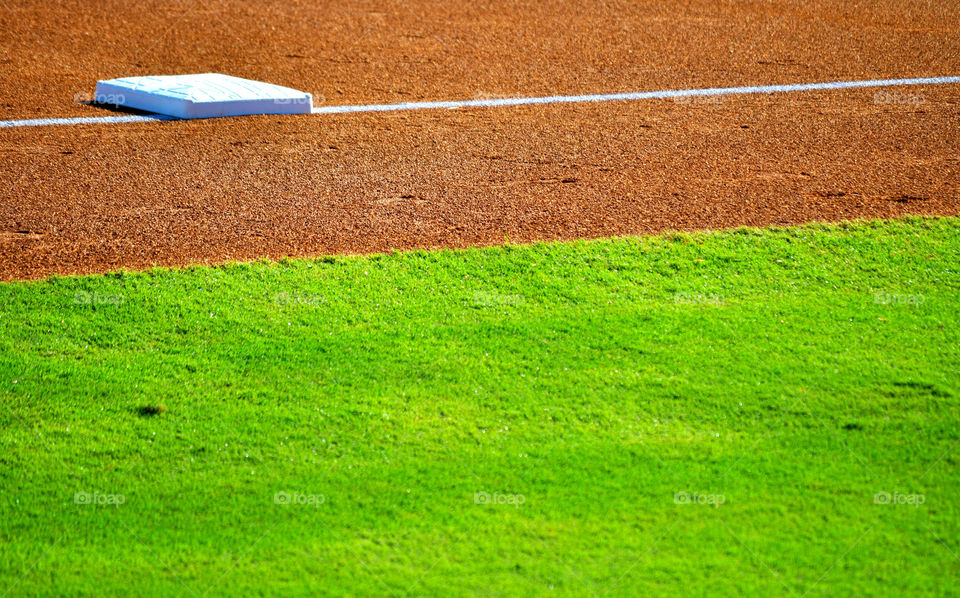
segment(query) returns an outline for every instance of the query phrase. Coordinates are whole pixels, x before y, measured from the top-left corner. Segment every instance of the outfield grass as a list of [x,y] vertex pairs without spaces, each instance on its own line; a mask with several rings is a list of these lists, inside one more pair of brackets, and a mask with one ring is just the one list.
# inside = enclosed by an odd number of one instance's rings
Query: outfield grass
[[313,594],[332,595],[798,595],[945,595],[956,592],[960,567],[960,375],[960,219],[909,220],[497,248],[154,271],[0,285],[0,594],[139,595]]

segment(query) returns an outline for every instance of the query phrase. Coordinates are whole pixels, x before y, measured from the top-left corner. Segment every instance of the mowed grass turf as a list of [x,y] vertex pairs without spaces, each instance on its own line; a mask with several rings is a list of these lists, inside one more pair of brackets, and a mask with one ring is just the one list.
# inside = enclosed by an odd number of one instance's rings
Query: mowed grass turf
[[60,279],[0,285],[0,522],[0,593],[71,595],[661,595],[945,595],[956,592],[960,565],[960,426],[960,219],[909,219],[804,227],[268,263]]

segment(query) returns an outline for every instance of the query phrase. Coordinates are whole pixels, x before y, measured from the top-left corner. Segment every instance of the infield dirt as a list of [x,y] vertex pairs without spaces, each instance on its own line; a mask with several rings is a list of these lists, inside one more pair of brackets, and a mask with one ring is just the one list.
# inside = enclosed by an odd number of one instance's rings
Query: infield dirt
[[[280,257],[532,241],[914,214],[960,214],[960,85],[943,85],[714,98],[387,113],[4,129],[0,134],[0,279]],[[711,2],[361,2],[291,3],[226,1],[218,3],[60,3],[15,1],[0,4],[0,119],[108,115],[107,111],[75,102],[92,92],[96,79],[152,74],[221,72],[303,89],[327,105],[611,92],[960,74],[960,7],[885,0],[838,7],[826,2],[729,3]]]

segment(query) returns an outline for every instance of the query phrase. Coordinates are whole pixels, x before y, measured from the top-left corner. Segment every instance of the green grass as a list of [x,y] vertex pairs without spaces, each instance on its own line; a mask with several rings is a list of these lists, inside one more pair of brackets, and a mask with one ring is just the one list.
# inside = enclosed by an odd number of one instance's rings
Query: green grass
[[[75,595],[624,595],[956,595],[960,565],[960,274],[960,219],[905,220],[554,244],[127,273],[0,285],[0,593]],[[297,493],[310,504],[275,504],[278,492]],[[875,504],[875,494],[882,493],[923,504]],[[475,504],[480,492],[499,493],[506,504]],[[76,504],[82,492],[122,504]],[[684,493],[723,505],[682,504]]]

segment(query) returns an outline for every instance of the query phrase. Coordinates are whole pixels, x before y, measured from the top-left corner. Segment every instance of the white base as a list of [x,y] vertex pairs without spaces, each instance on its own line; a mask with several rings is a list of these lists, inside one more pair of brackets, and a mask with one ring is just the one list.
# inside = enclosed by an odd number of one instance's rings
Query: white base
[[312,94],[276,85],[214,73],[185,75],[129,77],[97,82],[94,102],[106,103],[184,119],[210,118],[262,114],[307,114],[312,112]]

